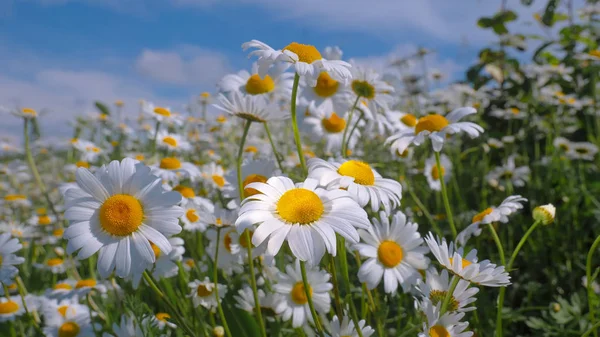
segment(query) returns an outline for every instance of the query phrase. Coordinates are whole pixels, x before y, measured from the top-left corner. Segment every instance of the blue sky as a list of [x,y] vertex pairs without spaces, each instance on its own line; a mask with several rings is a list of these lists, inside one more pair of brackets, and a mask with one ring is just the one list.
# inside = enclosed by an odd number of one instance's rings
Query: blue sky
[[[298,1],[264,0],[1,0],[0,5],[0,105],[6,107],[25,106],[50,111],[40,120],[47,135],[68,137],[71,132],[67,122],[76,115],[92,112],[94,98],[110,102],[123,98],[131,116],[135,115],[138,100],[142,98],[179,109],[201,91],[213,91],[216,82],[225,74],[250,67],[251,63],[240,47],[243,42],[253,39],[261,40],[278,49],[293,41],[312,44],[320,48],[337,45],[343,49],[345,57],[365,60],[381,67],[392,58],[410,55],[418,45],[435,50],[429,63],[454,78],[459,78],[465,67],[473,61],[481,47],[492,42],[493,35],[476,28],[477,17],[491,15],[499,9],[500,1],[488,0],[425,0],[413,1],[391,0],[366,1],[362,0],[310,0]],[[526,22],[538,7],[522,9],[518,0],[509,0],[509,6],[520,12],[524,19],[514,24],[516,30],[533,30]],[[12,118],[0,122],[0,132],[12,135],[20,120]]]

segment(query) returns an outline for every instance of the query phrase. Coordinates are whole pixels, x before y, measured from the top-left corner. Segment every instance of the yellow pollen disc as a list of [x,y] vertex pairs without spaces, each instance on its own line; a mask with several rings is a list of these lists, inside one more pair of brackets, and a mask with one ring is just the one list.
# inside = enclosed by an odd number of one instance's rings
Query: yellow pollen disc
[[593,50],[589,52],[589,55],[600,58],[600,50],[596,49],[597,50]]
[[415,128],[415,134],[418,134],[423,131],[428,131],[432,132],[436,131],[440,131],[449,124],[448,120],[443,116],[436,114],[432,114],[419,118]]
[[555,96],[559,97],[563,97],[566,95],[561,91],[556,91],[555,94]]
[[193,198],[195,197],[195,193],[193,189],[192,188],[180,185],[174,187],[173,190],[179,192],[183,197],[188,198]]
[[125,103],[121,100],[116,100],[114,104],[118,107],[122,107],[124,104]]
[[[290,295],[292,299],[296,304],[301,305],[308,303],[308,298],[307,298],[305,289],[304,285],[302,281],[300,281],[295,284],[290,293]],[[313,291],[312,289],[309,285],[309,294],[312,299]]]
[[339,87],[339,82],[331,78],[327,72],[321,72],[317,80],[317,85],[313,89],[316,95],[320,97],[325,98],[333,96],[337,91]]
[[254,195],[262,193],[253,188],[248,188],[246,187],[248,184],[256,182],[265,183],[268,179],[264,176],[257,174],[250,174],[245,178],[243,182],[244,190],[244,197],[248,197]]
[[244,152],[251,153],[256,153],[258,152],[258,148],[254,146],[249,146],[244,149]]
[[199,220],[200,219],[198,215],[197,215],[195,210],[194,209],[190,209],[186,211],[186,218],[191,222],[195,222]]
[[217,117],[216,121],[220,123],[225,123],[227,120],[225,116],[221,115]]
[[178,169],[181,167],[181,163],[177,158],[173,157],[166,157],[161,160],[160,164],[160,168],[162,169],[173,170]]
[[173,147],[177,147],[177,140],[175,138],[167,136],[163,138],[163,143],[165,143]]
[[46,263],[47,266],[57,266],[63,264],[63,260],[59,258],[51,258],[53,259],[49,259]]
[[215,221],[215,225],[222,226],[223,222],[222,224],[222,220],[221,218],[217,218]]
[[55,230],[54,230],[52,234],[54,235],[52,236],[58,237],[62,237],[64,232],[64,229],[57,229]]
[[493,210],[492,208],[488,208],[483,211],[479,213],[472,218],[472,223],[478,222],[483,220],[484,217],[490,214]]
[[323,118],[322,121],[322,125],[325,130],[329,133],[339,133],[343,131],[345,129],[346,125],[346,121],[342,118],[338,116],[335,112],[332,112],[330,117],[328,118]]
[[153,251],[156,260],[157,259],[160,257],[161,254],[161,251],[159,247],[154,244],[155,243],[150,242],[151,247]]
[[184,264],[188,266],[189,267],[194,267],[195,265],[195,264],[194,260],[190,259],[186,259],[188,260],[185,260]]
[[212,177],[211,177],[213,181],[218,187],[222,188],[225,184],[225,180],[222,176],[218,175],[212,175]]
[[66,283],[57,283],[53,288],[53,289],[58,290],[71,290],[72,288],[72,286]]
[[118,194],[112,196],[105,201],[100,208],[99,212],[100,226],[107,232],[116,236],[126,236],[136,231],[142,223],[144,216],[143,208],[139,200],[132,196],[123,194]]
[[446,328],[440,325],[435,325],[429,329],[429,336],[432,337],[451,337],[450,333],[448,332]]
[[[465,268],[472,264],[473,263],[463,258],[461,262],[462,268]],[[453,265],[453,258],[449,258],[450,264]]]
[[76,289],[85,288],[95,287],[97,285],[97,281],[93,279],[82,279],[77,282],[75,286]]
[[210,97],[210,93],[208,92],[202,92],[200,95],[201,97],[206,98]]
[[37,208],[36,210],[36,214],[40,216],[43,215],[47,214],[47,212],[46,208],[42,207],[41,208]]
[[5,201],[13,201],[26,200],[26,198],[24,195],[10,194],[8,196],[7,194],[4,198]]
[[167,117],[171,116],[171,112],[168,109],[160,107],[158,107],[154,109],[154,113],[158,114],[159,115]]
[[205,297],[209,296],[213,293],[213,289],[209,290],[206,285],[202,284],[200,284],[197,288],[196,292],[198,297]]
[[373,185],[375,181],[375,176],[369,164],[361,161],[353,160],[349,160],[342,164],[337,171],[340,175],[353,177],[355,183],[362,185]]
[[76,167],[80,168],[78,167],[88,168],[90,167],[89,163],[84,161],[79,161],[75,163]]
[[571,98],[573,97],[567,99],[567,103],[572,104],[574,104],[576,102],[575,98]]
[[[440,179],[440,173],[437,168],[437,166],[433,166],[431,169],[431,175],[433,179],[437,181],[438,180]],[[445,176],[445,169],[442,165],[441,168],[441,176]]]
[[476,102],[472,104],[472,107],[476,109],[479,109],[481,105],[481,103],[477,102]]
[[80,328],[78,324],[70,321],[71,322],[66,322],[62,324],[58,331],[58,337],[74,337],[78,335],[80,331]]
[[514,115],[518,115],[520,112],[521,111],[517,108],[513,107],[508,110]]
[[172,317],[167,313],[157,313],[155,316],[157,320],[162,321],[160,322],[165,322]]
[[289,190],[282,195],[277,203],[276,209],[279,216],[289,223],[296,224],[309,224],[319,219],[324,211],[324,207],[323,203],[317,194],[309,190],[301,188],[296,188]]
[[[437,305],[438,303],[442,303],[445,298],[447,294],[447,291],[437,290],[432,290],[430,293],[429,297],[433,305]],[[448,312],[452,312],[458,309],[459,305],[458,301],[453,297],[455,296],[451,296],[450,301],[448,305]]]
[[377,253],[378,253],[378,259],[384,266],[388,268],[392,268],[398,265],[402,261],[403,257],[403,249],[399,244],[394,241],[387,240],[380,243]]
[[37,112],[33,109],[29,108],[22,108],[21,111],[24,114],[30,116],[37,116]]
[[38,220],[38,224],[41,225],[48,225],[52,222],[50,217],[46,215],[41,215],[43,216],[39,216]]
[[245,232],[249,232],[249,235],[250,245],[253,235],[254,232],[247,229],[246,229],[239,238],[239,244],[244,248],[248,248],[249,242],[246,238]]
[[417,120],[415,116],[411,114],[405,114],[400,120],[402,123],[410,127],[414,127],[417,123]]
[[265,75],[265,77],[261,79],[258,74],[252,74],[247,81],[245,88],[247,93],[251,95],[256,95],[268,93],[274,90],[275,84],[273,80],[269,75]]
[[139,154],[135,156],[135,159],[139,161],[143,161],[145,158],[145,156],[140,154]]
[[233,244],[233,239],[231,238],[231,234],[236,232],[234,231],[236,230],[229,230],[224,236],[224,246],[227,251],[231,253],[232,249],[231,248],[232,242]]
[[100,148],[96,147],[92,147],[91,151],[95,153],[97,153],[101,151]]
[[19,305],[15,302],[11,301],[7,301],[7,302],[0,303],[0,314],[10,314],[18,311],[19,309]]
[[372,99],[374,98],[376,94],[375,87],[366,81],[354,80],[351,84],[352,89],[354,93],[358,96],[360,96],[367,99]]
[[314,46],[310,45],[301,44],[293,42],[281,50],[286,50],[290,51],[294,53],[298,56],[298,62],[304,62],[310,64],[318,60],[322,59],[320,52]]
[[64,305],[59,307],[58,308],[57,310],[62,317],[66,317],[66,314],[69,307],[68,305]]

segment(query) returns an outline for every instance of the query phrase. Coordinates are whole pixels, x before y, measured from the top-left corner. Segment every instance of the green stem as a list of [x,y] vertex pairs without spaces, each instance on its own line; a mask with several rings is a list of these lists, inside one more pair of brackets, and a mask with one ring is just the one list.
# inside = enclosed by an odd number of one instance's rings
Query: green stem
[[452,231],[453,237],[456,238],[457,232],[454,222],[452,213],[449,202],[446,184],[442,172],[442,170],[439,152],[434,152],[435,154],[436,163],[437,169],[440,174],[440,180],[442,191],[443,200],[446,212],[446,215]]
[[592,332],[595,333],[597,332],[597,328],[600,327],[600,322],[598,322],[595,324],[580,337],[588,337]]
[[440,318],[444,313],[446,313],[448,306],[450,302],[453,297],[453,294],[460,280],[460,278],[456,276],[453,276],[451,283],[442,303],[440,314]]
[[[597,249],[600,244],[600,235],[596,237],[596,238],[588,252],[586,262],[586,274],[587,292],[589,311],[589,321],[594,323],[595,317],[595,304],[594,298],[595,296],[592,285],[593,280],[592,275],[592,262],[593,255]],[[597,336],[597,330],[594,329],[594,336]]]
[[302,280],[305,292],[312,317],[320,337],[325,337],[323,329],[320,323],[319,318],[315,310],[312,298],[312,293],[311,295],[312,290],[308,282],[305,261],[300,261],[300,265],[302,277]]
[[342,141],[342,150],[341,148],[343,158],[347,158],[347,146],[348,146],[347,142],[347,138],[348,128],[352,120],[353,114],[356,107],[360,98],[360,95],[358,95],[349,113],[348,119],[345,127],[344,130]]
[[[215,250],[215,254],[213,270],[213,277],[215,297],[217,302],[217,309],[227,336],[232,337],[231,333],[229,329],[225,315],[223,311],[221,302],[219,297],[218,284],[218,258],[220,242],[221,229],[217,227],[217,238],[216,242],[217,242]],[[248,126],[252,122],[248,121]],[[246,130],[247,132],[247,127]]]
[[336,311],[336,313],[338,317],[342,317],[343,313],[340,296],[339,285],[337,275],[337,273],[334,256],[330,256],[330,266],[332,278],[333,287],[334,299]]
[[500,258],[502,265],[506,265],[505,256],[502,244],[498,235],[495,229],[491,223],[488,223],[488,228],[490,231],[497,247]]
[[[496,244],[500,257],[501,263],[506,266],[505,256],[502,244],[493,225],[490,223],[488,227]],[[496,337],[502,336],[502,307],[500,304],[497,308],[496,322]],[[504,286],[500,291],[498,303],[503,303],[504,300],[505,290]]]
[[263,123],[267,136],[272,147],[273,152],[279,168],[282,173],[284,172],[282,163],[282,159],[279,154],[274,143],[270,130],[267,123]]
[[156,143],[159,130],[161,123],[160,121],[157,121],[155,127],[153,139],[151,146],[151,153],[152,157],[155,156],[157,147],[157,145]]
[[307,174],[307,169],[302,147],[298,125],[296,110],[296,106],[297,94],[300,76],[296,72],[295,74],[292,91],[291,104],[291,112],[292,126],[294,135],[294,139],[296,144],[298,156],[303,172],[303,174]]

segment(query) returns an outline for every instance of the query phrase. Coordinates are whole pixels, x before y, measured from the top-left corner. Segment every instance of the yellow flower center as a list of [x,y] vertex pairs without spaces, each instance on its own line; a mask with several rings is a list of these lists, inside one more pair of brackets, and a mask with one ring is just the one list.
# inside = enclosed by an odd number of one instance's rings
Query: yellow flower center
[[402,261],[403,257],[403,249],[399,244],[394,241],[388,240],[384,240],[386,241],[381,242],[379,246],[377,251],[379,260],[384,266],[388,268],[392,268],[398,265]]
[[483,220],[484,217],[490,214],[493,210],[492,208],[488,208],[483,211],[475,215],[472,219],[472,223],[478,222]]
[[46,208],[42,207],[41,208],[37,208],[36,210],[36,214],[40,215],[44,215],[48,213],[47,212]]
[[345,129],[346,125],[346,121],[342,118],[338,116],[335,112],[332,112],[330,117],[328,118],[323,118],[322,121],[322,125],[325,130],[330,133],[339,133],[343,131]]
[[200,219],[198,215],[196,214],[196,210],[192,209],[188,209],[186,213],[186,218],[191,222],[195,222],[199,220]]
[[219,175],[212,175],[212,177],[211,177],[214,183],[220,188],[221,188],[225,185],[225,181],[224,177],[223,177]]
[[52,236],[58,237],[62,237],[64,232],[64,229],[57,229],[55,230],[54,230],[52,234],[54,235]]
[[60,326],[58,333],[58,337],[74,337],[78,335],[80,331],[80,328],[78,324],[70,321],[71,322],[66,322]]
[[177,158],[173,157],[166,157],[161,160],[160,164],[160,168],[162,169],[173,170],[178,169],[181,167],[181,163]]
[[157,320],[162,321],[160,322],[165,322],[172,317],[167,313],[157,313],[155,316]]
[[224,236],[224,245],[226,250],[231,253],[232,251],[231,244],[232,246],[233,240],[231,237],[231,234],[236,232],[234,231],[236,230],[229,230]]
[[[461,262],[462,269],[463,268],[465,268],[472,264],[473,263],[463,258]],[[453,258],[449,258],[450,263],[451,265],[455,264],[452,262],[454,262]]]
[[153,110],[155,114],[161,115],[162,116],[169,117],[171,116],[171,112],[167,109],[162,107],[158,107]]
[[22,108],[21,111],[23,114],[34,117],[37,116],[37,112],[33,109],[29,108]]
[[375,176],[369,164],[361,161],[353,160],[349,160],[342,164],[337,171],[340,175],[353,177],[355,183],[362,185],[373,185],[375,181]]
[[255,146],[247,146],[244,150],[244,152],[251,153],[256,153],[258,152],[258,148]]
[[57,283],[53,288],[53,289],[58,290],[71,290],[72,288],[72,286],[66,283]]
[[217,122],[221,123],[225,123],[227,119],[226,118],[225,116],[221,115],[219,115],[216,120]]
[[448,332],[444,326],[439,325],[435,325],[429,329],[429,336],[432,337],[451,337],[450,333]]
[[99,212],[100,226],[107,232],[116,236],[126,236],[136,231],[141,224],[144,218],[144,212],[141,204],[139,200],[132,196],[123,194],[118,194],[112,196],[105,201],[100,208]]
[[247,93],[251,95],[256,95],[268,93],[274,90],[275,84],[273,80],[269,75],[265,75],[265,77],[261,79],[258,74],[252,74],[247,81],[245,88]]
[[202,284],[199,284],[196,291],[198,297],[206,297],[211,295],[213,291],[208,289],[206,285]]
[[[447,294],[447,291],[437,290],[432,290],[430,293],[429,297],[431,301],[434,306],[438,304],[438,303],[442,303],[445,298]],[[458,301],[453,297],[455,296],[451,296],[449,304],[447,308],[448,312],[452,312],[458,309],[459,305]]]
[[15,312],[19,310],[19,305],[15,302],[11,301],[7,301],[7,302],[0,303],[0,314],[10,314]]
[[434,180],[439,180],[441,175],[442,176],[442,177],[445,176],[445,169],[442,165],[440,168],[441,168],[441,174],[440,176],[440,170],[439,172],[437,166],[433,166],[431,169],[431,175]]
[[155,256],[155,259],[158,259],[160,257],[161,253],[161,251],[159,247],[154,244],[155,243],[150,242],[151,247]]
[[6,195],[4,198],[5,201],[13,201],[26,200],[26,198],[24,195],[12,194],[8,194],[10,195]]
[[139,161],[143,161],[145,158],[145,156],[141,154],[139,154],[135,156],[135,159]]
[[88,168],[90,167],[89,163],[84,161],[79,161],[75,163],[76,167],[80,168],[78,167]]
[[93,279],[82,279],[76,283],[75,288],[79,289],[82,288],[87,288],[94,287],[97,285],[97,281]]
[[309,224],[319,219],[324,211],[324,207],[323,203],[317,194],[309,190],[301,188],[294,188],[284,193],[277,202],[276,209],[279,216],[289,223],[296,224]]
[[206,98],[210,97],[210,93],[208,92],[202,92],[200,95],[201,97]]
[[194,260],[190,259],[188,259],[184,261],[184,264],[191,268],[192,267],[196,266],[195,265],[195,264]]
[[52,222],[50,217],[46,215],[41,215],[43,216],[39,216],[38,220],[38,224],[41,225],[48,225]]
[[[300,281],[295,284],[290,293],[291,298],[294,302],[295,303],[299,305],[303,305],[307,303],[308,301],[304,285],[302,281]],[[309,294],[312,299],[313,291],[312,289],[309,285]]]
[[339,82],[331,78],[327,72],[321,72],[317,80],[317,85],[313,89],[316,95],[320,97],[325,98],[333,96],[337,91],[339,86]]
[[193,198],[195,197],[195,193],[193,189],[189,187],[180,185],[174,187],[173,190],[179,192],[183,197],[188,198]]
[[62,305],[64,306],[59,306],[57,309],[57,310],[62,317],[66,317],[66,314],[69,307],[68,305]]
[[600,50],[596,49],[597,50],[593,50],[589,52],[589,55],[600,58]]
[[245,178],[243,182],[244,190],[244,197],[246,198],[253,195],[259,194],[261,193],[257,190],[253,188],[246,187],[248,184],[256,182],[265,183],[268,179],[268,178],[262,175],[256,174],[250,174]]
[[173,147],[177,147],[177,140],[175,138],[168,136],[163,138],[163,143],[165,143]]
[[508,110],[514,115],[518,115],[520,112],[520,110],[518,108],[514,107],[513,107]]
[[431,132],[440,131],[449,124],[448,120],[443,116],[436,114],[432,114],[419,118],[415,128],[415,134],[418,134],[423,131],[427,131]]
[[366,81],[354,80],[351,84],[352,89],[354,93],[358,96],[360,96],[367,99],[372,99],[374,98],[376,93],[375,88],[375,87],[368,82]]
[[287,46],[282,49],[284,50],[288,50],[294,53],[298,56],[298,62],[304,62],[310,64],[318,60],[322,59],[320,52],[314,46],[310,45],[301,44],[293,42]]
[[63,260],[59,258],[51,258],[53,259],[49,259],[46,263],[46,265],[51,267],[53,266],[57,266],[63,264]]
[[[254,232],[247,229],[246,229],[239,238],[239,243],[243,248],[247,248],[251,242],[253,235]],[[246,238],[245,232],[246,233],[247,231],[249,234],[249,242]]]
[[400,118],[400,121],[407,126],[412,127],[413,127],[417,124],[417,120],[415,116],[411,114],[407,114]]

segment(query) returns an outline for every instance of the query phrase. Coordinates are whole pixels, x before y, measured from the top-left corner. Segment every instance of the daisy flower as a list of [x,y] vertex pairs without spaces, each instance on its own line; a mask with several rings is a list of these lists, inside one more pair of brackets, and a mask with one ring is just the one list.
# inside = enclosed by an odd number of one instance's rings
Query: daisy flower
[[[225,274],[230,275],[234,273],[239,273],[243,272],[244,262],[240,253],[243,247],[247,247],[248,242],[246,241],[244,236],[239,236],[235,228],[222,228],[219,236],[219,240],[217,243],[217,230],[213,229],[207,229],[206,236],[210,241],[208,246],[206,249],[212,261],[215,261],[215,254],[217,245],[219,245],[219,249],[217,263],[218,268],[222,270]],[[240,241],[245,244],[240,244]]]
[[[266,182],[271,176],[278,175],[281,173],[276,167],[275,161],[270,160],[260,159],[258,160],[247,160],[242,163],[241,170],[243,193],[244,197],[248,197],[259,193],[258,191],[247,187],[248,184],[255,182]],[[230,182],[224,189],[224,196],[239,200],[239,188],[237,180],[237,172],[231,170],[226,176],[226,181]]]
[[422,246],[423,240],[418,232],[418,224],[407,222],[406,217],[401,211],[396,213],[391,217],[391,221],[383,210],[380,214],[381,222],[375,218],[371,220],[374,225],[365,230],[358,231],[364,243],[358,243],[354,247],[362,257],[368,258],[366,262],[362,264],[358,272],[359,281],[366,283],[369,289],[374,289],[383,279],[385,292],[393,294],[397,291],[398,285],[401,285],[405,293],[420,277],[418,270],[426,269],[429,262],[425,255],[429,251],[426,247]]
[[[333,318],[331,322],[331,337],[359,337],[359,335],[353,321],[347,316],[343,316],[341,322],[336,314]],[[368,337],[374,334],[375,330],[366,324],[366,320],[360,320],[358,323],[358,327],[361,332],[361,336]]]
[[586,142],[573,142],[571,148],[566,155],[571,159],[578,160],[582,160],[593,161],[598,151],[598,147],[592,143]]
[[171,319],[171,315],[167,313],[163,312],[158,312],[156,314],[145,319],[144,323],[149,324],[153,326],[155,326],[161,331],[162,331],[167,327],[171,329],[176,329],[177,325],[169,321]]
[[543,225],[548,225],[554,222],[556,210],[555,206],[551,204],[548,204],[536,207],[533,211],[533,217],[535,221],[541,221]]
[[11,238],[11,233],[4,233],[0,235],[0,282],[6,284],[12,283],[12,278],[18,274],[18,269],[14,266],[21,264],[26,260],[22,257],[17,256],[13,254],[22,249],[22,245],[17,238]]
[[2,204],[8,207],[31,207],[31,203],[25,195],[19,194],[7,194],[3,197]]
[[182,200],[180,204],[183,207],[187,206],[191,204],[195,205],[208,210],[211,211],[215,208],[211,200],[202,197],[196,196],[195,190],[191,187],[184,185],[178,185],[172,188],[168,185],[164,185],[165,189],[179,192],[182,196]]
[[224,76],[222,80],[217,84],[219,90],[227,93],[234,92],[240,92],[247,95],[251,95],[271,97],[275,99],[282,98],[286,99],[291,96],[294,74],[284,71],[288,68],[286,64],[275,65],[269,68],[266,75],[262,76],[258,74],[258,65],[254,62],[251,73],[245,70],[240,71],[236,74],[231,74]]
[[525,185],[530,179],[530,175],[531,171],[528,166],[523,166],[517,167],[515,163],[515,156],[511,155],[503,165],[495,168],[489,172],[486,176],[487,181],[493,186],[504,185],[510,182],[513,186],[518,187],[526,186]]
[[78,309],[70,308],[70,311],[66,308],[57,315],[53,315],[45,316],[45,321],[44,334],[49,337],[92,337],[96,336],[92,326],[89,310],[82,309],[81,307],[88,309],[84,306],[77,306]]
[[[187,283],[192,292],[187,296],[192,298],[192,300],[194,307],[198,307],[200,305],[209,310],[214,311],[217,307],[217,301],[214,292],[215,284],[210,281],[208,277],[205,277],[204,281],[194,280],[193,282]],[[227,290],[226,285],[221,284],[217,284],[218,288],[219,296],[219,300],[221,300],[225,297]]]
[[409,131],[413,131],[419,119],[414,115],[406,112],[391,110],[386,111],[386,116],[392,127],[396,132],[401,132],[411,130]]
[[[450,281],[448,271],[444,269],[440,274],[433,268],[426,270],[425,282],[418,280],[416,289],[426,298],[429,299],[434,306],[442,303],[446,296],[450,287]],[[469,306],[476,301],[475,295],[479,292],[479,289],[475,287],[469,288],[470,283],[460,279],[451,296],[447,310],[450,312],[465,312],[475,310],[476,306]]]
[[456,240],[461,246],[465,245],[468,239],[472,236],[479,236],[482,230],[481,225],[489,224],[495,222],[508,223],[508,216],[523,208],[522,203],[527,202],[527,199],[522,197],[519,195],[514,195],[509,197],[508,197],[498,206],[492,206],[477,214],[472,219],[472,223],[457,235]]
[[165,124],[176,125],[180,126],[183,125],[183,119],[177,114],[173,113],[169,107],[162,107],[156,106],[150,102],[142,102],[142,111],[144,114],[157,122]]
[[471,283],[483,286],[496,287],[506,286],[510,285],[510,276],[505,270],[505,266],[497,266],[488,260],[478,262],[476,256],[477,250],[473,249],[465,256],[462,249],[455,250],[453,243],[447,244],[446,240],[442,238],[441,243],[435,239],[431,231],[425,239],[425,240],[431,251],[441,265],[450,272],[460,278]]
[[140,163],[136,164],[132,159],[127,158],[120,161],[113,161],[106,167],[101,167],[93,176],[87,169],[79,168],[76,173],[76,179],[79,187],[70,189],[66,193],[65,197],[67,209],[64,217],[71,221],[70,225],[65,231],[63,237],[68,240],[67,249],[68,255],[79,250],[77,259],[85,259],[100,250],[97,266],[100,277],[105,278],[115,269],[117,276],[124,278],[130,275],[140,278],[146,264],[155,262],[155,255],[150,243],[155,244],[164,254],[170,254],[172,247],[167,238],[182,231],[178,219],[182,214],[182,209],[177,205],[181,200],[181,194],[174,192],[164,192],[159,178],[150,173],[150,168]]
[[177,262],[180,262],[185,251],[183,239],[178,237],[172,237],[168,239],[172,249],[169,254],[164,254],[155,244],[151,243],[152,248],[155,256],[156,264],[148,266],[152,269],[152,275],[155,279],[168,278],[176,276],[179,269]]
[[223,190],[228,182],[225,178],[226,173],[223,167],[214,162],[212,162],[203,166],[202,169],[201,176],[204,182],[216,190]]
[[311,86],[306,82],[304,88],[301,93],[301,100],[302,100],[308,103],[313,103],[316,105],[321,105],[324,101],[328,100],[332,101],[334,108],[338,111],[345,111],[349,108],[351,104],[349,101],[348,93],[346,89],[347,85],[343,82],[337,81],[330,76],[328,72],[321,72],[317,78],[316,86]]
[[443,154],[440,156],[441,172],[438,170],[435,157],[433,156],[427,159],[425,163],[424,174],[426,178],[430,188],[435,191],[441,191],[441,177],[446,183],[450,179],[452,170],[452,163],[446,155]]
[[[259,301],[263,315],[267,314],[267,320],[271,321],[275,321],[275,316],[278,311],[277,307],[282,307],[285,300],[284,295],[277,293],[270,293],[266,294],[261,288],[258,292]],[[255,305],[253,293],[252,289],[248,286],[243,287],[245,288],[240,289],[234,297],[236,301],[236,307],[237,307],[250,313],[254,312]]]
[[437,114],[432,114],[419,118],[415,126],[415,130],[406,130],[393,135],[386,140],[386,144],[391,144],[392,149],[402,154],[406,148],[411,144],[419,145],[423,143],[426,137],[431,138],[434,151],[439,152],[441,151],[447,135],[463,132],[467,133],[472,138],[474,138],[484,131],[482,127],[472,122],[457,122],[467,115],[475,114],[478,110],[468,107],[462,107],[454,110],[445,116]]
[[27,107],[23,108],[11,109],[5,108],[0,106],[0,111],[4,112],[8,112],[14,115],[14,116],[23,118],[28,119],[33,119],[38,117],[38,115],[37,111],[31,108],[27,108]]
[[194,164],[187,162],[181,162],[178,158],[174,157],[166,157],[162,158],[158,166],[151,166],[152,174],[156,175],[166,182],[177,182],[185,178],[189,178],[192,181],[196,181],[201,175],[200,171]]
[[19,296],[5,296],[0,298],[0,323],[8,321],[14,321],[16,317],[23,315],[25,311],[23,303]]
[[177,134],[171,133],[164,131],[159,131],[156,138],[156,142],[158,147],[162,149],[165,149],[169,151],[178,152],[186,152],[191,150],[192,148],[191,144],[181,136]]
[[[308,322],[313,322],[313,320],[308,303],[308,299],[304,286],[299,262],[297,259],[294,268],[291,264],[286,266],[286,273],[278,273],[278,282],[273,287],[274,291],[284,296],[284,300],[278,308],[278,312],[284,321],[292,320],[292,326],[295,328],[304,325]],[[333,285],[329,281],[330,275],[324,271],[320,270],[316,267],[309,267],[307,270],[307,281],[309,288],[309,292],[316,312],[323,314],[329,312],[331,303],[331,297],[328,292],[333,289]]]
[[190,232],[197,232],[195,231],[204,232],[208,225],[205,219],[202,219],[201,216],[206,213],[212,213],[214,210],[214,206],[210,209],[205,208],[193,203],[189,203],[183,207],[184,215],[180,218],[183,223],[183,229]]
[[[355,117],[348,124],[346,114],[339,115],[334,110],[333,104],[331,100],[325,100],[318,107],[312,101],[308,108],[310,115],[305,117],[304,121],[311,129],[310,133],[313,141],[317,142],[323,138],[326,144],[325,149],[326,152],[341,151],[344,131],[348,128],[352,127],[356,121]],[[348,146],[350,149],[354,148],[361,134],[359,130],[355,130],[348,142]]]
[[72,267],[73,263],[69,260],[65,260],[61,258],[51,258],[42,263],[35,263],[34,266],[38,269],[49,271],[53,274],[61,274],[66,272],[68,268]]
[[345,190],[326,190],[318,187],[318,180],[308,178],[302,183],[295,185],[292,180],[286,177],[272,177],[265,183],[255,182],[247,186],[261,192],[245,199],[242,203],[236,224],[239,233],[253,225],[258,224],[251,241],[257,247],[267,240],[267,251],[269,255],[275,256],[279,251],[284,241],[287,241],[293,255],[303,261],[307,261],[311,264],[316,264],[320,261],[326,250],[336,256],[336,233],[340,234],[352,244],[358,242],[359,236],[356,227],[365,229],[370,226],[366,213],[351,197]]
[[264,43],[257,40],[253,40],[242,44],[243,51],[252,48],[257,48],[248,55],[250,56],[258,56],[258,73],[262,78],[266,75],[269,68],[275,63],[282,62],[293,64],[295,68],[295,72],[306,79],[309,86],[314,87],[317,83],[318,76],[323,72],[327,72],[334,80],[346,82],[352,75],[349,69],[352,66],[346,62],[339,60],[327,60],[323,58],[318,50],[314,46],[301,44],[293,42],[280,50],[276,50]]
[[418,337],[472,337],[474,332],[464,331],[468,326],[468,322],[459,322],[465,316],[465,312],[453,313],[446,313],[440,317],[440,311],[441,303],[437,305],[433,305],[428,299],[424,299],[420,306],[425,315],[425,320],[423,323],[423,331],[419,333]]
[[375,111],[378,109],[387,110],[388,106],[392,99],[391,93],[395,91],[394,87],[385,82],[381,79],[381,75],[376,72],[372,69],[353,63],[351,68],[352,80],[348,89],[347,88],[350,101],[354,102],[358,97],[366,102],[367,107]]
[[[132,337],[145,336],[144,332],[143,332],[141,327],[138,323],[135,318],[127,314],[121,314],[120,324],[114,323],[112,327],[113,333],[112,335],[118,337]],[[107,336],[112,336],[108,334],[103,335],[103,337]]]
[[384,178],[367,163],[356,160],[343,160],[339,162],[332,159],[329,162],[319,158],[310,158],[307,164],[310,178],[319,179],[320,185],[325,186],[329,189],[346,189],[348,192],[358,203],[362,208],[369,204],[372,210],[376,212],[382,207],[388,212],[393,208],[397,207],[400,203],[402,188],[399,182],[391,179]]
[[235,116],[248,121],[262,123],[288,119],[290,115],[282,111],[275,106],[269,103],[267,99],[261,96],[245,95],[239,92],[235,91],[229,94],[230,98],[229,98],[222,94],[219,94],[219,104],[214,104],[213,106],[218,109],[227,113],[232,116]]

